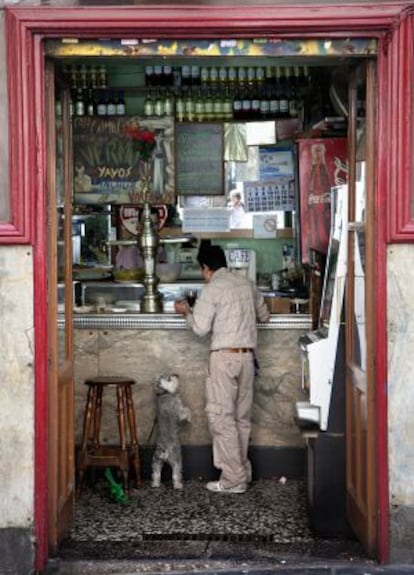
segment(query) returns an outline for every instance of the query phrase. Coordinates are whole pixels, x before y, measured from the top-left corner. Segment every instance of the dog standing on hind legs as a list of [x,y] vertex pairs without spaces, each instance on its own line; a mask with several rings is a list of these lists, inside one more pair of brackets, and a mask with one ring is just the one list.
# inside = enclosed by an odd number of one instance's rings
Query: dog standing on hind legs
[[160,487],[161,481],[161,473],[164,463],[168,463],[171,467],[172,471],[172,480],[174,489],[183,489],[182,476],[182,459],[180,438],[179,437],[180,427],[182,423],[191,421],[190,409],[183,405],[180,397],[177,392],[179,384],[179,376],[176,374],[169,375],[162,375],[157,378],[155,384],[155,389],[157,397],[157,414],[156,418],[157,426],[157,442],[152,461],[152,479],[151,483],[152,487]]

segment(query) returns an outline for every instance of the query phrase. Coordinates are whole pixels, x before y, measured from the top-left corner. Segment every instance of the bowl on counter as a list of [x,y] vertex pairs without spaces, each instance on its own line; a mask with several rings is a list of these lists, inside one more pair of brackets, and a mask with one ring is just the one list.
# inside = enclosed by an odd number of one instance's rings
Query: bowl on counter
[[140,268],[138,269],[114,269],[113,274],[114,280],[117,282],[133,282],[142,281],[145,276],[145,270]]
[[177,280],[180,274],[181,270],[181,265],[180,261],[175,263],[157,263],[155,270],[157,276],[161,282],[169,283],[173,282]]

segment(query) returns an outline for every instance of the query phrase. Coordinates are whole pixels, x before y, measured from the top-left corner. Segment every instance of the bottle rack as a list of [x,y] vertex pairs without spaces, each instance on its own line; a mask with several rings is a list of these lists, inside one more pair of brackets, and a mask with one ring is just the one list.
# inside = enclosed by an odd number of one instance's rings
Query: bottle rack
[[[307,66],[206,66],[192,65],[174,66],[166,65],[144,66],[143,75],[139,79],[142,85],[123,87],[108,86],[108,76],[105,66],[89,66],[82,64],[65,66],[63,75],[71,89],[71,115],[123,116],[128,112],[124,96],[143,98],[142,115],[149,117],[175,116],[176,120],[190,122],[245,120],[274,120],[290,118],[297,118],[303,121],[305,104],[310,86]],[[57,116],[62,111],[57,103]]]

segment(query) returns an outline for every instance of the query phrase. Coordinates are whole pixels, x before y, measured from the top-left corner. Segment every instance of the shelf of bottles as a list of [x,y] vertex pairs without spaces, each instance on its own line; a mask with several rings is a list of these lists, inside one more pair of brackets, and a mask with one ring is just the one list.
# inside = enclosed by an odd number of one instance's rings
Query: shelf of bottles
[[[70,87],[70,116],[124,116],[126,113],[126,107],[123,89],[113,89],[108,87],[107,70],[105,65],[94,66],[80,65],[66,65],[63,70],[63,75],[66,85]],[[61,102],[59,92],[57,95],[55,107],[56,116],[61,116],[62,112]]]
[[[64,74],[71,88],[71,115],[76,116],[121,116],[127,113],[124,95],[125,90],[134,91],[144,97],[142,115],[149,117],[175,116],[176,122],[202,122],[244,120],[273,120],[291,118],[304,119],[305,104],[310,88],[310,78],[307,66],[212,66],[184,65],[179,67],[167,65],[145,66],[145,84],[134,88],[121,89],[108,87],[106,66],[69,65],[64,69]],[[61,114],[60,103],[57,99],[57,115]]]
[[150,116],[175,115],[177,122],[202,122],[240,120],[261,120],[303,117],[305,97],[309,89],[309,77],[307,67],[303,66],[205,66],[190,65],[177,68],[166,66],[147,66],[145,70],[146,95],[144,105],[144,115]]

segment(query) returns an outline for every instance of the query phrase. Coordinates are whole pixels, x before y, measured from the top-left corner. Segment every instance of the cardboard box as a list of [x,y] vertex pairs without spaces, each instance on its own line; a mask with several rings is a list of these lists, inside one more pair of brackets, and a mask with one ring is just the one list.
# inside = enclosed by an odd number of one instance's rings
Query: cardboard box
[[272,296],[270,297],[265,297],[265,301],[268,307],[270,313],[277,314],[289,314],[291,310],[291,302],[290,298]]

